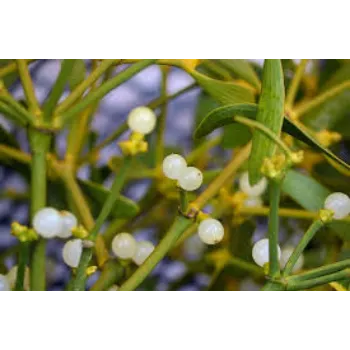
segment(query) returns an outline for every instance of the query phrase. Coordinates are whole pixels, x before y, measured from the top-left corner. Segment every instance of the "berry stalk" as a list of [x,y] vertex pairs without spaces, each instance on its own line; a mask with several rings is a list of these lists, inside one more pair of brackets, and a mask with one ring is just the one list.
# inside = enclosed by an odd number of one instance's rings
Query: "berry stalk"
[[308,244],[319,230],[321,228],[324,226],[324,222],[319,219],[316,219],[311,225],[298,244],[289,259],[284,269],[283,274],[284,276],[288,276],[292,271],[294,266],[298,260],[300,256]]

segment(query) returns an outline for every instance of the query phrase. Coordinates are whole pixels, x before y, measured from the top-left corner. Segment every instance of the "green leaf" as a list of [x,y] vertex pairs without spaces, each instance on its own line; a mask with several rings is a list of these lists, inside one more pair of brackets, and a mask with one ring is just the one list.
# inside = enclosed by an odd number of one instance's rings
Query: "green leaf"
[[70,76],[68,81],[70,89],[73,90],[77,86],[85,79],[86,75],[86,68],[85,63],[83,59],[76,59]]
[[[107,198],[110,193],[110,191],[104,187],[94,182],[88,181],[79,180],[79,184],[84,192],[90,200],[90,205],[94,208],[99,212]],[[129,218],[133,217],[138,213],[139,209],[138,205],[130,199],[121,195],[117,199],[115,204],[111,212],[112,216],[120,218]]]
[[[302,120],[304,124],[316,130],[333,129],[340,123],[345,122],[348,126],[347,118],[344,118],[349,115],[350,105],[350,90],[346,90],[341,93],[326,101],[319,106],[303,116]],[[339,68],[322,87],[319,93],[323,93],[332,88],[350,79],[350,64],[348,63]],[[326,60],[330,62],[334,60]],[[342,129],[340,129],[340,130],[342,134]]]
[[191,74],[192,76],[203,89],[218,102],[222,104],[229,104],[247,102],[254,102],[254,96],[253,91],[240,85],[234,83],[228,82],[212,79],[196,71],[192,71]]
[[230,149],[242,146],[246,144],[251,140],[252,136],[252,134],[250,130],[247,126],[240,124],[233,124],[231,125],[227,125],[224,129],[223,138],[221,144],[223,148]]
[[[208,114],[203,120],[195,131],[194,136],[196,138],[204,137],[216,129],[225,126],[236,123],[234,119],[237,116],[242,116],[253,119],[256,119],[258,108],[256,104],[235,104],[217,108]],[[350,165],[339,158],[327,148],[324,147],[306,131],[299,126],[292,120],[285,116],[283,122],[282,130],[292,136],[308,145],[317,151],[323,153],[330,158],[346,169],[350,171]]]
[[[324,202],[326,198],[332,192],[310,177],[302,174],[294,170],[289,170],[287,173],[282,185],[282,191],[288,195],[297,203],[302,207],[307,210],[316,212],[324,207]],[[334,221],[328,226],[343,239],[350,239],[350,223],[342,221]]]
[[[270,129],[276,136],[279,136],[282,128],[284,112],[284,101],[285,95],[283,71],[280,60],[272,59],[266,59],[264,63],[263,77],[261,94],[258,106],[258,112],[255,120]],[[265,135],[258,130],[253,130],[252,145],[252,150],[250,156],[248,166],[249,178],[251,185],[255,184],[261,179],[262,175],[260,169],[265,158],[272,156],[276,148],[276,144]]]
[[255,104],[241,103],[243,104],[236,104],[220,107],[215,109],[206,116],[195,131],[194,136],[196,138],[200,138],[205,136],[209,134],[216,129],[230,124],[235,123],[234,118],[236,116],[242,116],[253,119],[256,119],[257,111],[257,105]]
[[247,60],[241,59],[221,59],[217,61],[231,73],[246,81],[259,91],[261,87],[260,79],[254,70],[251,64]]

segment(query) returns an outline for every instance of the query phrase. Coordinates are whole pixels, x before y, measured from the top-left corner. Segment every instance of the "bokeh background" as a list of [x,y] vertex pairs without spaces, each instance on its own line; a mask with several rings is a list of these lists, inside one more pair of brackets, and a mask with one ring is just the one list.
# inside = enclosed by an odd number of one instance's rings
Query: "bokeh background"
[[[117,128],[126,118],[129,111],[136,106],[146,104],[160,95],[161,77],[161,72],[158,66],[151,66],[137,75],[129,81],[111,92],[103,99],[93,121],[93,129],[98,132],[101,141]],[[166,144],[175,146],[180,144],[188,150],[190,149],[191,132],[200,91],[198,87],[169,103],[166,132]],[[27,222],[28,205],[0,197],[0,256],[16,243],[16,239],[10,235],[10,223],[16,220],[23,224]],[[50,59],[48,60],[40,60],[31,65],[32,78],[35,84],[36,95],[40,102],[44,100],[56,78],[60,69],[60,59]],[[55,240],[49,242],[48,251],[48,278],[50,291],[61,291],[69,278],[69,269],[63,264],[61,255],[62,243]],[[153,274],[158,276],[158,281],[154,288],[158,291],[167,291],[169,284],[181,279],[186,273],[186,267],[184,263],[166,258],[158,265]],[[0,192],[12,188],[19,192],[27,190],[26,184],[20,176],[13,172],[0,166]],[[180,69],[172,68],[168,80],[168,93],[173,93],[191,84],[194,80]],[[183,285],[179,286],[178,291],[183,292],[197,292],[206,288],[210,281],[210,276],[202,273],[191,276]],[[195,235],[186,243],[185,250],[188,259],[195,261],[207,249]],[[28,145],[25,132],[16,129],[0,115],[0,123],[18,139],[23,149],[28,151]],[[99,165],[103,165],[113,156],[118,155],[118,148],[114,142],[100,153]],[[135,199],[140,198],[147,187],[147,183],[138,183],[128,195]],[[11,93],[18,99],[25,98],[19,81],[15,81],[10,88]],[[241,292],[253,292],[258,291],[258,286],[249,279],[241,284]],[[151,231],[135,232],[137,239],[147,239],[154,240]],[[65,149],[65,133],[59,136],[58,145],[59,154],[63,154]],[[90,170],[86,167],[79,171],[79,178],[88,179]],[[6,258],[5,264],[9,269],[15,262],[12,258]],[[263,64],[263,58],[257,58],[253,60],[259,64]],[[99,274],[95,274],[88,283],[92,284]],[[63,100],[67,96],[68,91],[62,96]],[[256,229],[262,231],[261,226]]]

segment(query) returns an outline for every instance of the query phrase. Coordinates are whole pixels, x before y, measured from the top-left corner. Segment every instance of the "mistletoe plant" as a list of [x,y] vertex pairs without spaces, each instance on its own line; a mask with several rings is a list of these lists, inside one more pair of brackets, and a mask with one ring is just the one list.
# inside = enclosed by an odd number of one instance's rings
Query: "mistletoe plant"
[[[247,279],[252,279],[265,290],[348,289],[350,280],[349,240],[350,236],[350,198],[344,193],[349,191],[348,179],[350,166],[336,155],[342,150],[343,157],[347,157],[347,141],[350,134],[346,118],[349,101],[349,63],[345,60],[330,61],[302,60],[298,63],[290,60],[266,59],[262,67],[247,60],[156,60],[107,59],[103,60],[62,60],[59,74],[44,102],[38,102],[29,68],[37,60],[11,60],[0,67],[0,111],[4,117],[28,134],[30,153],[23,151],[14,136],[1,127],[0,162],[18,173],[31,185],[29,194],[4,189],[2,195],[18,201],[29,200],[30,208],[28,222],[12,222],[11,233],[19,240],[16,245],[1,253],[0,290],[47,290],[46,247],[48,240],[64,240],[61,257],[72,273],[65,290],[86,290],[91,274],[95,277],[90,290],[109,290],[128,291],[138,289],[154,290],[157,280],[151,273],[165,256],[185,263],[187,274],[169,288],[176,289],[185,284],[189,277],[204,273],[210,276],[209,290],[238,290]],[[109,93],[151,65],[157,65],[162,72],[161,95],[147,105],[134,108],[112,133],[98,143],[91,126],[102,99]],[[168,102],[191,90],[200,88],[192,140],[193,150],[185,156],[181,147],[168,147],[165,136]],[[171,95],[166,94],[169,72],[174,67],[183,70],[193,78],[193,84]],[[136,202],[121,193],[143,178],[151,181],[143,198]],[[195,232],[208,249],[194,262],[185,253]],[[122,156],[113,157],[106,166],[97,166],[101,149],[114,142]],[[136,240],[133,232],[153,227],[159,243]],[[20,102],[12,96],[8,87],[18,76],[26,99]],[[64,130],[68,130],[65,154],[61,158],[56,151],[57,135]],[[81,180],[77,175],[80,167],[90,166],[91,176],[89,180]],[[10,256],[16,257],[17,264],[8,271],[3,261]],[[257,223],[266,229],[265,238],[253,236]],[[102,185],[110,175],[114,178],[109,189]],[[296,230],[305,232],[296,243]],[[223,149],[233,150],[229,159]],[[216,128],[222,131],[211,135]],[[61,97],[69,89],[67,97]]]

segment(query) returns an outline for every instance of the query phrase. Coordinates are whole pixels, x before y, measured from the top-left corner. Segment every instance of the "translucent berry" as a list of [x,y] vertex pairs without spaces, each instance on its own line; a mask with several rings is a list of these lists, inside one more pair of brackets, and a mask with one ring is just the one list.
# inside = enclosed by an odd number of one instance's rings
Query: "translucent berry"
[[[269,262],[269,240],[267,239],[262,239],[254,244],[252,252],[252,255],[253,259],[256,263],[258,265],[263,267],[265,264]],[[278,248],[278,256],[279,260],[281,256],[281,251],[279,246]]]
[[201,185],[203,181],[203,176],[202,172],[198,169],[194,167],[187,167],[181,174],[178,180],[179,186],[183,189],[187,191],[193,191],[199,188]]
[[62,211],[60,212],[63,222],[63,226],[62,230],[58,235],[58,237],[63,238],[68,238],[72,235],[72,231],[71,230],[78,225],[77,218],[71,213],[67,211]]
[[[9,270],[6,276],[10,285],[10,288],[13,289],[15,288],[16,280],[17,278],[18,266],[16,265]],[[27,266],[25,269],[24,284],[24,288],[25,290],[29,290],[29,269]]]
[[122,259],[131,259],[134,255],[136,252],[136,241],[132,235],[128,233],[118,233],[114,238],[112,242],[112,250],[114,254],[118,257]]
[[244,172],[241,176],[239,180],[239,184],[240,190],[248,195],[248,196],[253,197],[257,197],[262,195],[265,191],[267,187],[267,182],[266,178],[262,178],[258,183],[252,186],[250,185],[248,172]]
[[222,224],[218,220],[211,218],[207,219],[206,219],[201,222],[198,228],[198,234],[201,240],[205,243],[211,245],[213,245],[219,242],[223,239],[224,235],[224,228]]
[[7,277],[3,275],[0,274],[0,291],[8,291],[12,290],[10,288],[10,284]]
[[142,265],[145,260],[150,256],[153,251],[155,247],[154,246],[151,242],[147,241],[139,241],[138,243],[137,241],[136,252],[132,258],[136,265]]
[[138,107],[134,109],[129,113],[127,121],[129,127],[133,132],[137,132],[143,134],[147,134],[151,133],[154,129],[156,124],[156,116],[152,109],[142,106],[143,107]]
[[79,264],[83,249],[83,247],[82,240],[78,239],[74,239],[66,242],[63,248],[62,255],[64,262],[69,266],[73,268],[77,268]]
[[263,201],[261,197],[249,197],[244,200],[244,206],[249,208],[252,207],[262,207],[263,205]]
[[57,210],[53,208],[48,207],[40,210],[36,213],[33,219],[33,223],[32,224],[35,231],[41,236],[45,238],[52,238],[58,235],[62,230],[63,226],[63,222],[62,218],[60,214]]
[[[287,246],[282,249],[280,264],[281,268],[284,268],[289,259],[292,254],[294,250],[294,247],[292,246]],[[293,268],[292,272],[296,272],[302,269],[302,268],[304,264],[304,258],[303,253],[298,259],[296,263]]]
[[165,176],[173,180],[178,180],[181,175],[187,167],[187,163],[185,159],[181,156],[177,154],[171,154],[166,157],[163,161],[163,171]]
[[334,193],[333,193],[327,197],[324,204],[324,208],[330,210],[334,212],[334,214],[333,218],[336,219],[342,219],[349,215],[350,213],[350,199],[346,194],[338,192]]

